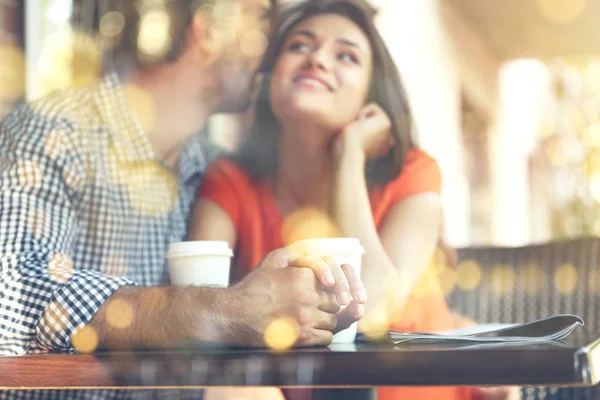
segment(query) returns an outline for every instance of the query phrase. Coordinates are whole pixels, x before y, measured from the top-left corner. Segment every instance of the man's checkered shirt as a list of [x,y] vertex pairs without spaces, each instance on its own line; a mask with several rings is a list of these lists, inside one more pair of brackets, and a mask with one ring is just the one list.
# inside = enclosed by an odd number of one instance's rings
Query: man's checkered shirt
[[127,105],[126,95],[115,74],[109,74],[99,83],[91,87],[59,92],[45,99],[16,108],[0,125],[0,355],[20,355],[53,351],[76,352],[70,340],[94,315],[110,295],[125,284],[155,285],[167,282],[164,255],[170,242],[185,240],[189,213],[208,161],[207,147],[199,134],[187,144],[176,170],[170,170],[158,162],[135,114]]

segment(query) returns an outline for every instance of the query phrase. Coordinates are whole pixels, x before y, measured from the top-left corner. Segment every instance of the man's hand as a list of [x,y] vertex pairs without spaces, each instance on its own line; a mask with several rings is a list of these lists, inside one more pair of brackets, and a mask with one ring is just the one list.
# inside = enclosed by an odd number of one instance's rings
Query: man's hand
[[334,334],[339,332],[350,327],[353,323],[358,321],[364,317],[365,313],[365,309],[363,304],[360,304],[354,301],[352,301],[349,305],[337,313],[337,325],[333,332]]
[[[230,344],[244,346],[263,346],[265,327],[278,318],[292,318],[297,322],[299,329],[296,346],[309,346],[328,345],[332,342],[333,333],[346,327],[362,316],[363,309],[355,300],[340,314],[341,307],[336,298],[336,283],[321,284],[326,270],[332,262],[315,256],[298,256],[283,249],[272,252],[262,261],[260,266],[239,283],[231,288],[193,287],[176,287],[150,288],[126,286],[114,293],[88,324],[97,336],[98,349],[165,348],[184,346],[198,342]],[[350,291],[356,291],[358,278],[349,272],[346,277]],[[132,317],[127,327],[114,323],[126,312]],[[349,268],[337,265],[343,272]]]
[[335,284],[322,285],[313,271],[321,271],[328,263],[320,257],[303,255],[299,256],[284,249],[271,252],[252,273],[230,290],[231,302],[231,329],[227,333],[233,336],[237,344],[254,346],[264,344],[264,332],[267,325],[275,319],[283,317],[291,317],[298,323],[299,333],[295,346],[317,346],[330,344],[333,337],[333,331],[354,322],[353,318],[361,313],[355,305],[348,307],[347,311],[340,313],[341,323],[338,327],[337,314],[340,310],[340,305],[331,289]]
[[367,301],[367,293],[359,275],[353,267],[347,264],[340,265],[333,257],[328,256],[322,257],[318,256],[318,252],[300,242],[291,245],[286,248],[287,256],[293,266],[308,268],[314,272],[319,282],[329,291],[335,293],[338,303],[343,306],[347,306],[353,301],[359,304],[365,304]]

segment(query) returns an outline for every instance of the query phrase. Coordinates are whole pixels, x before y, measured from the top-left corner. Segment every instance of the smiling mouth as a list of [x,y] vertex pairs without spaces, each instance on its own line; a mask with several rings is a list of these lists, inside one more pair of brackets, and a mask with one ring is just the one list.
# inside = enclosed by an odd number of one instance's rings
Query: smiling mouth
[[323,89],[329,91],[333,91],[333,90],[329,85],[322,81],[318,79],[313,78],[304,76],[302,76],[295,79],[294,78],[294,83],[296,84],[300,84],[304,86],[319,89]]

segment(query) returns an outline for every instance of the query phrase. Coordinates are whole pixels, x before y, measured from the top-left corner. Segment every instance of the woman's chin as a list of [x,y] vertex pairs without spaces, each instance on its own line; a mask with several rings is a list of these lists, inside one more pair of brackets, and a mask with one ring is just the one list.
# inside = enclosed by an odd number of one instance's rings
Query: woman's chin
[[325,108],[320,107],[315,104],[299,107],[291,107],[286,111],[285,116],[291,120],[301,120],[306,122],[317,123],[322,122],[327,125],[330,118]]

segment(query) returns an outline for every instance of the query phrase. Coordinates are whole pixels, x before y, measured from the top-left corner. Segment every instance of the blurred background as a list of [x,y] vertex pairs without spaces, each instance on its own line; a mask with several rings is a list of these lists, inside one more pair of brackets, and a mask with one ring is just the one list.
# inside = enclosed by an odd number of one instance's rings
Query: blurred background
[[[415,129],[420,145],[439,161],[444,177],[445,234],[449,244],[456,246],[479,245],[521,245],[561,238],[600,235],[600,24],[600,0],[377,0],[372,3],[379,8],[378,25],[395,59],[407,89],[415,117]],[[98,78],[104,57],[117,42],[124,40],[136,41],[139,51],[150,57],[165,53],[170,44],[168,20],[157,0],[144,1],[138,38],[127,37],[124,17],[117,12],[104,12],[108,0],[0,0],[0,119],[21,101],[36,99],[56,89],[87,84]],[[234,150],[244,134],[243,116],[215,116],[210,123],[211,138],[227,150]],[[92,29],[95,20],[99,20],[99,30]]]

